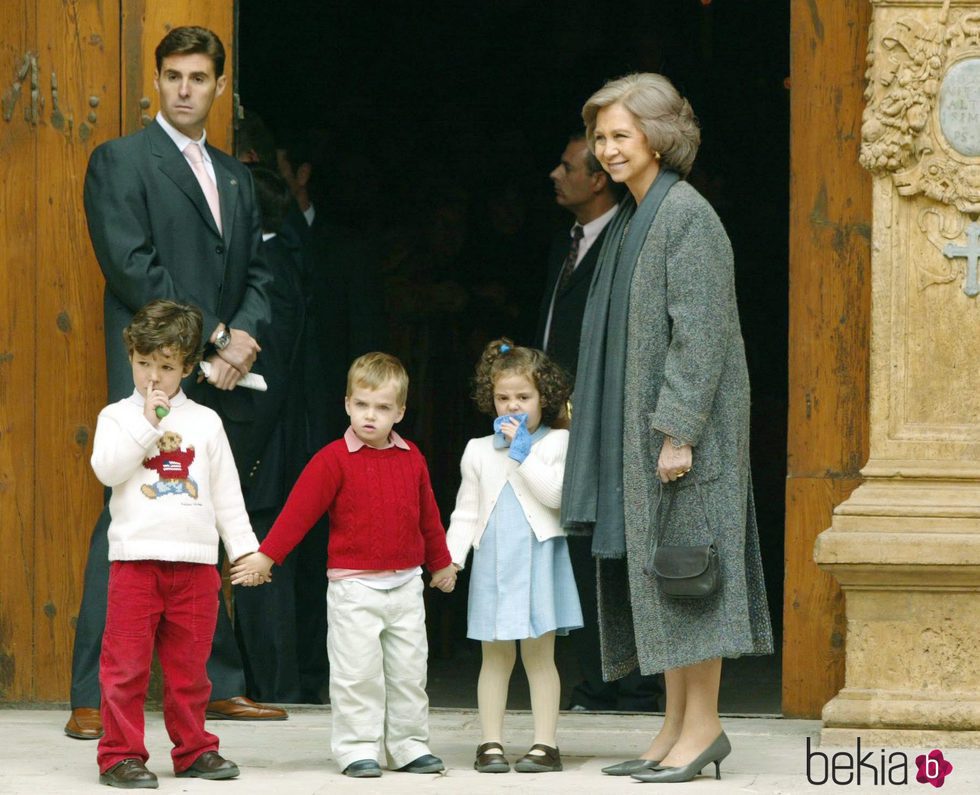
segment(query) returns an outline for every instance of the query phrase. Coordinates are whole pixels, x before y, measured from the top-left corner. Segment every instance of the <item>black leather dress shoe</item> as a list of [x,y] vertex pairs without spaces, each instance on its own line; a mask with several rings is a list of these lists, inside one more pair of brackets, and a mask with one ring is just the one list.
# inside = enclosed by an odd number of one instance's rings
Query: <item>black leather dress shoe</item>
[[188,769],[175,773],[176,777],[192,777],[213,780],[220,780],[233,778],[239,775],[240,771],[235,763],[224,758],[214,750],[203,753]]
[[156,776],[146,768],[143,762],[138,759],[125,759],[99,775],[99,783],[113,787],[130,789],[141,788],[158,788],[158,781]]
[[372,759],[367,759],[363,760],[358,760],[350,764],[343,770],[343,774],[349,777],[357,778],[378,777],[382,776],[382,771],[376,760]]
[[438,773],[444,771],[445,767],[443,762],[440,758],[431,754],[427,754],[417,758],[408,764],[398,769],[401,772],[421,774],[428,773]]

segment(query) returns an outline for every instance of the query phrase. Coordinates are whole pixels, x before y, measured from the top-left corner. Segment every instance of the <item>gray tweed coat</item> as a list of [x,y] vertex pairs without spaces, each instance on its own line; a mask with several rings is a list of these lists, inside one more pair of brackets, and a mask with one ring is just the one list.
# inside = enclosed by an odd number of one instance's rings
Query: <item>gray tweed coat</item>
[[[735,297],[732,247],[720,221],[705,199],[685,181],[670,189],[651,227],[634,271],[629,306],[624,411],[624,491],[627,559],[598,561],[598,597],[603,673],[607,681],[621,677],[638,665],[642,674],[651,674],[713,658],[772,653],[772,637],[763,577],[749,466],[749,383]],[[706,600],[679,601],[661,597],[652,578],[642,571],[648,552],[650,522],[661,487],[655,468],[665,433],[693,443],[693,467],[688,477],[666,487],[675,490],[665,529],[664,544],[703,544],[716,541],[721,565],[721,591]],[[704,505],[698,497],[695,481],[700,483]]]

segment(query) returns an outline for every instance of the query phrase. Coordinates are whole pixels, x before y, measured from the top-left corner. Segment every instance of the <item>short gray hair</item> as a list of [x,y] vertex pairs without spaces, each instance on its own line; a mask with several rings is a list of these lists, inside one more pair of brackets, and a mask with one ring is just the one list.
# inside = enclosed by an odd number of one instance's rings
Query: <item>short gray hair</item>
[[660,153],[662,164],[686,177],[690,171],[700,144],[700,128],[689,102],[681,96],[666,77],[653,73],[634,73],[609,81],[589,98],[583,107],[582,114],[586,129],[586,136],[590,149],[594,150],[596,117],[600,109],[619,102],[636,118],[638,126],[644,134],[652,151]]

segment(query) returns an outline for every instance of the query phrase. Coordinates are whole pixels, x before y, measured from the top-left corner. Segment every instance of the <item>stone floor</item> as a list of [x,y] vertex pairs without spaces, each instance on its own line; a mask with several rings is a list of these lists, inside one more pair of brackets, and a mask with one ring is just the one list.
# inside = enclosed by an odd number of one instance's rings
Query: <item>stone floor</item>
[[[147,746],[151,755],[149,765],[160,777],[160,792],[284,795],[295,793],[433,793],[477,795],[484,793],[608,793],[633,791],[641,785],[629,779],[604,777],[599,768],[639,753],[663,720],[657,715],[570,713],[561,715],[559,740],[565,767],[564,773],[533,775],[481,775],[472,770],[473,751],[479,740],[478,716],[472,710],[434,708],[431,717],[432,750],[444,758],[449,771],[444,775],[420,776],[387,772],[381,779],[351,780],[339,775],[329,753],[330,720],[329,707],[294,707],[288,721],[279,723],[209,722],[209,728],[221,736],[221,751],[240,765],[243,773],[234,783],[175,779],[169,769],[168,742],[159,711],[147,714]],[[816,751],[819,722],[763,718],[726,717],[723,723],[735,749],[723,764],[720,782],[705,775],[684,786],[683,793],[900,793],[931,792],[915,781],[915,756],[933,749],[907,749],[908,766],[890,774],[893,780],[907,773],[908,784],[893,786],[872,782],[872,767],[863,767],[861,785],[814,784],[807,781],[807,738]],[[65,709],[0,709],[0,793],[39,795],[47,793],[104,793],[109,790],[97,784],[96,743],[69,739],[61,732],[68,713]],[[954,765],[941,793],[980,793],[980,750],[948,750],[944,757]],[[531,740],[531,716],[525,711],[508,714],[506,739],[512,756],[523,752]],[[811,759],[810,777],[818,783],[828,772],[820,756]],[[842,768],[848,759],[838,756],[838,781],[855,774]],[[868,764],[881,768],[881,749],[872,749]],[[828,754],[854,752],[852,748],[821,750]],[[886,756],[900,751],[888,748]]]

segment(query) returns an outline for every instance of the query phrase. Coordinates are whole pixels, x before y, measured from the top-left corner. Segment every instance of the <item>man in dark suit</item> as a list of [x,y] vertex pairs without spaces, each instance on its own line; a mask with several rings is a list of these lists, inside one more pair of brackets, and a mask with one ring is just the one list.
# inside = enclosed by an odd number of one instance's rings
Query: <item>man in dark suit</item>
[[[615,213],[621,189],[610,180],[588,148],[583,132],[570,137],[559,164],[550,174],[555,190],[556,202],[574,215],[575,221],[571,229],[557,237],[550,251],[548,277],[539,315],[537,345],[574,377],[576,373],[582,318],[592,278],[605,237],[606,226]],[[591,537],[569,536],[568,546],[585,619],[583,630],[572,634],[570,641],[579,661],[582,679],[572,690],[568,707],[574,710],[606,710],[651,711],[657,709],[660,686],[655,677],[641,677],[637,670],[623,680],[607,683],[602,680],[599,649],[595,573],[595,562],[591,554]]]
[[[285,218],[294,201],[286,182],[269,167],[257,166],[251,169],[262,218],[261,254],[273,278],[268,289],[272,322],[263,340],[262,352],[254,370],[264,376],[269,390],[255,394],[256,409],[253,425],[253,443],[248,451],[242,483],[245,502],[255,535],[261,542],[269,532],[299,472],[307,462],[304,452],[305,430],[303,399],[304,372],[301,359],[305,306],[302,278],[302,258],[299,243],[280,235]],[[296,650],[299,634],[308,632],[305,622],[298,629],[295,602],[296,556],[292,556],[277,570],[275,580],[262,588],[235,588],[236,632],[245,659],[248,694],[254,698],[295,704],[302,700]],[[325,570],[314,573],[319,580],[325,579]]]
[[[258,342],[269,319],[267,285],[270,277],[258,253],[260,223],[250,174],[240,162],[206,144],[205,125],[214,100],[225,88],[223,45],[213,32],[196,26],[172,29],[157,46],[155,84],[160,100],[160,113],[143,131],[103,144],[92,153],[85,181],[84,200],[92,244],[106,280],[104,310],[109,401],[120,400],[132,392],[131,369],[121,333],[136,311],[152,299],[168,298],[200,307],[208,341],[204,359],[212,365],[208,383],[198,383],[192,378],[183,384],[187,395],[219,412],[237,460],[240,446],[247,441],[253,406],[248,390],[235,389],[239,379],[250,370],[261,349]],[[106,610],[108,508],[104,509],[93,532],[76,632],[72,671],[71,714],[65,733],[80,739],[96,739],[102,732],[100,716],[99,657]],[[287,713],[246,700],[243,667],[226,610],[220,609],[208,671],[213,686],[208,718],[284,719]]]
[[571,229],[558,235],[552,244],[548,259],[548,274],[540,310],[536,344],[574,378],[577,364],[581,323],[590,284],[604,237],[605,227],[614,215],[619,195],[619,187],[612,182],[589,150],[583,133],[576,133],[570,137],[559,164],[549,175],[554,185],[556,203],[570,212],[576,219]]
[[[299,241],[302,246],[307,313],[303,336],[303,366],[307,433],[305,449],[307,459],[328,443],[340,437],[350,423],[339,398],[346,393],[346,375],[351,362],[359,355],[385,347],[378,255],[359,233],[336,222],[330,215],[330,204],[326,199],[325,168],[312,135],[307,131],[289,131],[277,140],[277,168],[296,200],[284,223],[282,237]],[[329,519],[323,517],[296,548],[296,621],[303,629],[296,638],[302,703],[321,703],[328,679],[326,647],[326,555]]]

